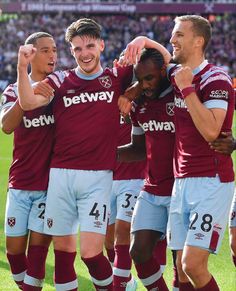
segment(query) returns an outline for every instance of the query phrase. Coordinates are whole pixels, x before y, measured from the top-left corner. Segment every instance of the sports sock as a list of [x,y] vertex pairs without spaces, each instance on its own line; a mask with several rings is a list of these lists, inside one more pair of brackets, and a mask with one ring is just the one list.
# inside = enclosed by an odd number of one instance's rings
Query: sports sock
[[201,291],[220,291],[220,290],[213,276],[212,275],[211,279],[204,287],[196,289],[194,290]]
[[236,256],[232,256],[233,262],[236,268]]
[[29,246],[28,251],[27,257],[28,263],[28,268],[24,279],[23,288],[24,291],[38,291],[42,290],[43,282],[43,281],[45,277],[45,264],[48,251],[48,248],[44,246],[34,245],[36,246]]
[[179,285],[178,274],[176,263],[176,251],[172,251],[173,268],[173,282],[172,280],[173,291],[176,291],[180,289],[178,289]]
[[115,245],[115,257],[113,271],[113,290],[115,291],[119,291],[126,290],[126,286],[127,284],[131,279],[131,274],[130,272],[132,263],[131,258],[129,254],[129,245]]
[[69,291],[77,291],[78,285],[76,274],[74,267],[74,261],[76,256],[76,252],[72,252],[72,253],[56,250],[54,250],[55,256],[55,284],[56,290],[61,290],[61,286],[63,285],[63,288]]
[[96,256],[89,258],[80,258],[83,260],[87,267],[89,271],[91,278],[96,290],[110,291],[114,290],[112,288],[112,269],[110,264],[108,260],[103,254],[102,252]]
[[195,290],[192,284],[190,283],[192,282],[179,282],[179,291],[193,291]]
[[164,280],[162,274],[160,267],[161,266],[157,264],[155,257],[151,257],[149,260],[144,263],[141,263],[135,264],[138,276],[147,290],[151,290],[155,288],[159,288],[159,290],[164,291],[168,291],[168,289]]
[[107,255],[110,263],[113,267],[115,256],[115,252],[114,248],[110,249],[108,249],[106,248]]
[[158,241],[154,249],[153,254],[153,255],[157,261],[159,265],[164,266],[166,265],[166,253],[167,243],[165,238],[164,240]]
[[22,286],[25,275],[27,268],[27,259],[25,253],[14,255],[7,253],[7,257],[11,270],[12,275],[15,282],[18,286],[21,290],[22,288]]

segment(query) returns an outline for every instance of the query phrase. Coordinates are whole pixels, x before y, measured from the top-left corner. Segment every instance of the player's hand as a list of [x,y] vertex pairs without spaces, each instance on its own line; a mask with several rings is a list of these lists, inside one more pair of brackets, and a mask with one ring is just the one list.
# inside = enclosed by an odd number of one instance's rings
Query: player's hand
[[139,95],[140,97],[141,92],[141,88],[139,83],[137,82],[135,82],[135,83],[128,87],[125,91],[123,95],[125,96],[123,97],[125,97],[131,101],[132,101],[138,97]]
[[175,80],[176,84],[181,91],[183,89],[189,87],[192,85],[193,78],[194,76],[192,72],[191,68],[186,66],[187,67],[183,67],[178,70],[175,75]]
[[123,95],[121,95],[118,99],[118,106],[121,113],[125,118],[129,113],[132,107],[132,103],[131,102],[128,98]]
[[210,143],[209,144],[211,148],[211,149],[215,150],[215,151],[226,155],[230,155],[233,151],[235,147],[235,142],[236,142],[233,137],[231,132],[221,132],[220,136],[214,141]]
[[27,44],[27,45],[20,46],[18,54],[18,66],[21,67],[27,67],[34,57],[36,53],[37,49],[31,44]]
[[136,64],[140,59],[141,54],[142,50],[145,46],[145,38],[144,36],[140,36],[138,37],[137,37],[129,43],[124,51],[124,55],[120,60],[119,58],[119,63],[123,66],[132,65]]
[[52,98],[54,95],[54,89],[49,85],[47,80],[45,80],[40,82],[39,82],[34,85],[33,86],[34,94],[37,95],[41,95],[47,98]]
[[113,62],[113,68],[117,68],[121,66],[120,65],[117,59],[116,58]]

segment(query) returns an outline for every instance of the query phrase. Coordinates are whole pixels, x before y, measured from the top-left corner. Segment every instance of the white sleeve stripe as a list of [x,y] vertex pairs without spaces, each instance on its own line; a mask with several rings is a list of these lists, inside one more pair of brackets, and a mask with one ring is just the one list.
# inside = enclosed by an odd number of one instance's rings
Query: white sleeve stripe
[[9,102],[5,104],[0,107],[0,110],[10,107],[16,103],[14,102]]
[[229,81],[230,79],[230,78],[227,73],[222,70],[218,69],[214,70],[207,71],[205,74],[202,75],[201,83],[205,81],[208,77],[216,73],[219,73],[223,75],[228,77]]
[[203,103],[204,104],[206,108],[210,109],[217,108],[227,110],[228,106],[228,102],[223,100],[209,100]]
[[143,135],[144,133],[143,129],[140,127],[136,126],[132,126],[131,134],[134,135]]
[[49,80],[50,78],[54,84],[59,88],[60,88],[61,84],[59,81],[59,80],[56,75],[52,75],[48,76]]
[[223,75],[216,75],[218,76],[211,77],[207,79],[205,83],[204,83],[200,86],[200,90],[201,90],[208,84],[215,81],[225,81],[231,85],[232,87],[232,82],[228,79],[229,78]]
[[7,91],[6,91],[2,94],[5,95],[7,98],[8,96],[11,97],[17,98],[16,94],[12,89],[11,91],[9,90]]
[[68,74],[67,73],[63,71],[58,71],[60,72],[56,72],[56,75],[61,83],[63,83],[65,78]]

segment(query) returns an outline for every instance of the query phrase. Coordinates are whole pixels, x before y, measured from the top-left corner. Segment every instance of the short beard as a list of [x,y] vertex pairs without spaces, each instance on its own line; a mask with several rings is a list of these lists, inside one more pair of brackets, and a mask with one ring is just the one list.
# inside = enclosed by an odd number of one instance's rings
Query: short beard
[[186,63],[186,58],[184,56],[180,56],[176,57],[174,55],[173,58],[172,58],[174,62],[179,63],[177,64],[182,64]]

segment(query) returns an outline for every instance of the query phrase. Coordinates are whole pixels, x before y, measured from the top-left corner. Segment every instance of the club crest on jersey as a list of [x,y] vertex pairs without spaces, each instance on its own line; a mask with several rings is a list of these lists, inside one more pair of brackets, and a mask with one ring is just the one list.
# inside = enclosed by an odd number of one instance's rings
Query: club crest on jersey
[[16,223],[16,218],[14,217],[8,217],[7,220],[8,224],[10,227],[14,227]]
[[53,219],[49,218],[47,218],[47,224],[48,228],[51,228],[53,225]]
[[111,76],[101,76],[103,77],[99,77],[98,79],[101,85],[106,88],[110,88],[112,85],[112,81],[110,77]]
[[166,111],[169,116],[173,116],[174,114],[174,103],[172,102],[168,103],[166,105]]

